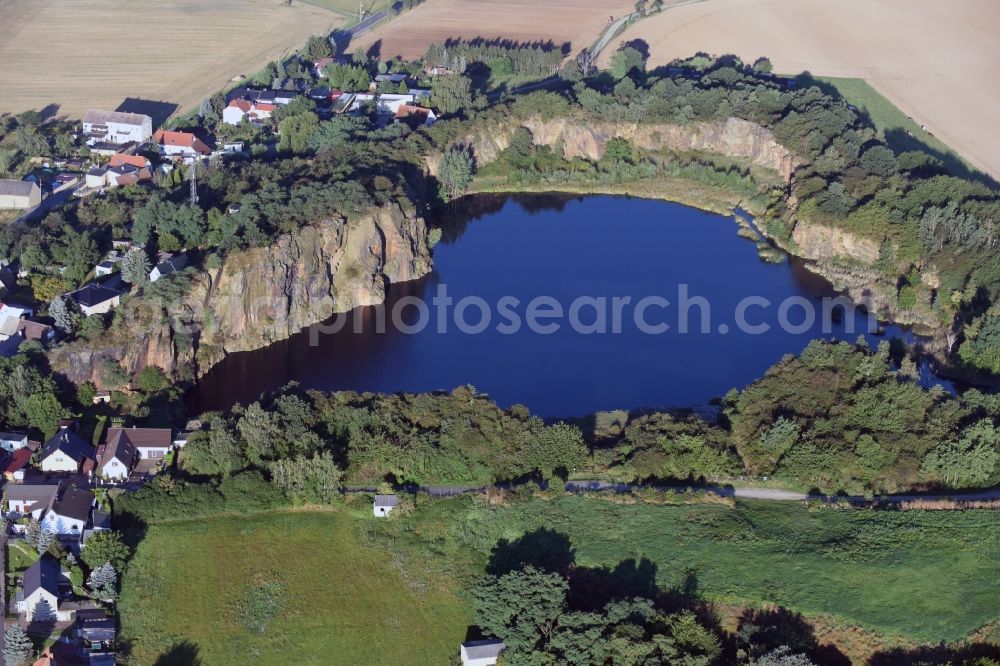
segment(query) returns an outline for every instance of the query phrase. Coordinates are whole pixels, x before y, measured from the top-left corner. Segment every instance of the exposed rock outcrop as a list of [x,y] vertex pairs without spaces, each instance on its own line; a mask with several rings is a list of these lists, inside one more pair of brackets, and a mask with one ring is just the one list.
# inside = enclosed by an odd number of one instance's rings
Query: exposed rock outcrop
[[182,296],[164,304],[148,297],[133,299],[124,307],[120,326],[107,340],[94,343],[74,343],[56,349],[52,355],[52,366],[75,382],[92,381],[100,387],[102,358],[117,360],[132,373],[153,364],[175,375],[200,376],[229,353],[258,349],[288,337],[313,324],[356,307],[382,303],[387,283],[414,280],[430,271],[431,262],[424,220],[406,213],[394,204],[347,221],[339,217],[323,220],[279,237],[271,246],[230,253],[219,267],[190,276]]
[[[701,122],[682,125],[661,123],[615,123],[600,121],[584,121],[573,117],[548,119],[537,117],[504,125],[490,127],[488,131],[475,131],[457,142],[469,146],[480,164],[487,164],[495,160],[500,153],[508,147],[517,128],[523,126],[530,130],[536,144],[554,147],[560,143],[567,158],[580,157],[597,161],[604,153],[608,140],[623,137],[644,150],[704,151],[747,160],[751,164],[776,170],[788,182],[797,163],[791,152],[779,143],[768,129],[746,120],[730,118],[723,122]],[[430,167],[435,172],[436,163]]]

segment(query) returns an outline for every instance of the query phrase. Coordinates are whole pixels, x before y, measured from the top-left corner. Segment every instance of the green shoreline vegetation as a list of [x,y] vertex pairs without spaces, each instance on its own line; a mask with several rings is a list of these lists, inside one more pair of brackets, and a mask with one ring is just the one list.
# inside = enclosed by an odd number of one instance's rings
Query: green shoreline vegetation
[[[918,385],[914,360],[904,348],[814,342],[799,357],[785,357],[750,387],[720,397],[717,423],[680,409],[548,424],[519,406],[504,410],[466,386],[443,395],[325,394],[287,386],[246,407],[204,416],[205,428],[192,436],[175,467],[138,491],[109,498],[132,549],[120,592],[123,642],[135,663],[234,663],[347,655],[360,664],[451,658],[470,624],[506,639],[513,663],[826,664],[812,627],[795,612],[829,615],[878,633],[905,649],[880,663],[920,660],[912,644],[960,640],[997,621],[1000,611],[992,590],[1000,533],[999,511],[898,511],[744,502],[643,491],[595,497],[562,493],[571,473],[624,482],[719,481],[764,474],[779,484],[846,492],[981,488],[1000,483],[999,397],[970,389],[957,396]],[[485,82],[545,74],[561,59],[540,46],[475,43],[429,48],[427,61],[460,72],[434,79],[431,102],[443,118],[431,127],[402,122],[378,130],[373,109],[358,117],[323,118],[305,97],[279,109],[267,129],[221,124],[222,94],[208,98],[188,128],[247,143],[249,158],[211,166],[198,174],[198,206],[190,205],[179,168],[153,188],[129,186],[52,211],[39,225],[0,226],[0,255],[18,259],[27,277],[16,296],[45,302],[84,282],[113,239],[130,239],[150,253],[193,248],[193,266],[125,298],[137,306],[177,301],[197,272],[335,213],[348,218],[394,202],[419,215],[469,191],[612,191],[725,208],[743,201],[775,242],[794,251],[792,225],[822,225],[858,234],[881,248],[874,263],[844,257],[835,268],[865,272],[887,291],[890,308],[957,336],[949,361],[958,372],[1000,375],[1000,255],[994,248],[1000,205],[996,184],[918,148],[900,150],[890,135],[820,88],[770,76],[770,63],[698,56],[648,71],[639,51],[627,47],[616,55],[611,70],[585,77],[575,62],[564,65],[558,89],[493,101]],[[525,124],[557,118],[583,126],[658,123],[682,127],[739,118],[766,129],[793,157],[791,181],[734,159],[698,153],[644,150],[621,136],[603,137],[599,158],[568,158],[560,144],[546,145]],[[16,357],[0,360],[0,410],[7,425],[46,434],[69,413],[93,413],[94,385],[69,386],[52,372],[42,345],[27,342]],[[115,357],[103,356],[100,383],[117,389],[105,416],[177,423],[180,386],[194,377],[190,368],[146,368],[132,378]],[[0,168],[13,173],[26,168],[25,155],[73,152],[66,128],[28,113],[0,123]],[[298,58],[272,64],[264,75],[365,90],[378,72],[420,72],[421,63],[373,62],[358,53],[350,63],[334,63],[317,79]],[[457,500],[405,496],[388,521],[373,520],[367,495],[341,495],[344,486],[511,485]],[[81,319],[55,306],[48,311],[73,345],[100,351],[129,343],[122,313]],[[935,663],[996,666],[996,645],[944,646]],[[711,602],[788,607],[748,612],[733,630],[720,627]],[[490,162],[475,152],[475,137],[491,132],[511,139]],[[883,108],[866,104],[872,122],[894,122]],[[174,352],[197,344],[195,335],[175,335]],[[321,56],[330,45],[313,39],[306,55]]]

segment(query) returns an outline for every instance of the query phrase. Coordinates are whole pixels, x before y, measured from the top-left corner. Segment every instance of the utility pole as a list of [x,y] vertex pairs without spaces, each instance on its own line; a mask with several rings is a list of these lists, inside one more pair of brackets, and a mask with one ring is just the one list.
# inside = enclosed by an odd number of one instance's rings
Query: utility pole
[[196,160],[192,159],[189,172],[190,192],[190,202],[191,206],[196,206],[199,199],[197,192],[196,175]]

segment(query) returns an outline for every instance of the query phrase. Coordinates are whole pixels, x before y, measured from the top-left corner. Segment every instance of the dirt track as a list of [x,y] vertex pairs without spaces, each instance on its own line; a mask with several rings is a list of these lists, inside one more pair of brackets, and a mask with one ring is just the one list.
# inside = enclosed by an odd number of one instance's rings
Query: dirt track
[[0,0],[0,112],[39,109],[55,103],[59,114],[78,118],[88,108],[115,108],[127,97],[175,103],[184,111],[196,106],[204,96],[222,87],[236,74],[252,74],[275,56],[302,46],[311,33],[324,33],[343,22],[341,15],[300,2],[284,8],[278,0],[164,0],[133,2],[110,0]]
[[609,15],[617,17],[633,10],[634,0],[430,0],[351,44],[349,50],[361,46],[366,49],[376,42],[381,42],[380,55],[385,58],[401,55],[408,58],[423,56],[429,44],[452,38],[504,38],[519,41],[550,40],[559,46],[568,41],[573,52],[590,46],[607,24]]
[[1000,104],[1000,42],[995,31],[1000,23],[1000,3],[992,0],[742,0],[711,0],[674,9],[636,23],[604,52],[601,63],[605,66],[619,43],[642,38],[649,44],[651,63],[658,64],[701,51],[718,54],[734,53],[748,61],[764,54],[771,58],[777,71],[787,73],[810,72],[821,75],[864,78],[891,101],[978,167],[1000,179],[1000,133],[997,129],[997,109]]

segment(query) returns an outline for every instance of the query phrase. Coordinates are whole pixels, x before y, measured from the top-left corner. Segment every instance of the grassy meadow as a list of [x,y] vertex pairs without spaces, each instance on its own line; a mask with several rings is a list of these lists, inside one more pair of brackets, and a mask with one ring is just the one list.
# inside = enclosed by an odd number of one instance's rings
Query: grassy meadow
[[[149,526],[125,577],[120,605],[123,638],[130,642],[135,664],[188,664],[197,662],[221,666],[252,663],[355,664],[447,663],[465,634],[469,620],[454,582],[365,538],[364,522],[343,512],[277,512],[248,517],[221,517]],[[250,629],[240,608],[247,605],[248,586],[263,583],[276,600],[270,616]]]
[[[621,564],[664,589],[681,589],[733,607],[778,604],[808,616],[821,615],[869,630],[900,644],[959,640],[1000,619],[1000,600],[985,582],[993,579],[1000,562],[1000,513],[993,511],[876,511],[821,508],[789,503],[638,503],[628,497],[567,495],[488,503],[479,498],[418,499],[414,510],[407,502],[390,521],[371,518],[365,497],[351,497],[348,509],[321,511],[279,511],[248,517],[232,516],[157,524],[148,529],[126,574],[120,608],[125,639],[131,643],[135,664],[185,664],[192,655],[209,664],[274,663],[445,664],[452,658],[472,619],[460,590],[485,571],[497,544],[543,528],[564,536],[567,550],[575,565],[613,569]],[[252,585],[264,585],[276,602],[262,621],[248,624],[246,610]]]

